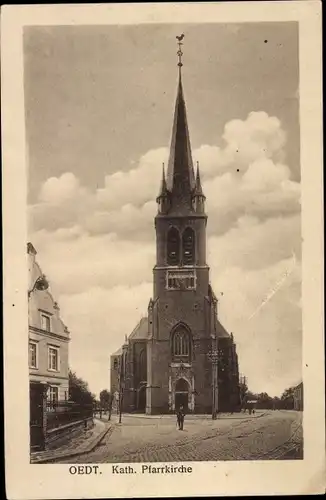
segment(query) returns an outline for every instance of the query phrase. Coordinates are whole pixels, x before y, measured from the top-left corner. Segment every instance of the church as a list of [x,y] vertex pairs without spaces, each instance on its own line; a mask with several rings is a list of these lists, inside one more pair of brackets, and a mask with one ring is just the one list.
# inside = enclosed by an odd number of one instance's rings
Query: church
[[240,410],[238,357],[233,335],[228,333],[218,319],[218,302],[210,283],[210,272],[206,257],[206,237],[207,215],[205,211],[205,196],[202,188],[198,163],[195,174],[192,157],[182,80],[180,49],[179,54],[178,83],[169,160],[166,174],[163,166],[162,180],[157,200],[157,213],[154,220],[156,235],[156,263],[153,270],[153,295],[149,301],[147,314],[132,331],[121,348],[110,356],[111,394],[115,395],[115,405],[119,407],[119,400],[123,412],[138,412],[150,414],[161,414],[172,413],[182,406],[187,413],[201,414],[234,411]]

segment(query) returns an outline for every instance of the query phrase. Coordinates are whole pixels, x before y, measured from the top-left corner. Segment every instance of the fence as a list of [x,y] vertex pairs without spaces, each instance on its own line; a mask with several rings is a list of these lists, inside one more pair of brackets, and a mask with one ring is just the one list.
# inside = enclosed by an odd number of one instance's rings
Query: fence
[[47,422],[46,426],[48,431],[52,429],[61,427],[66,425],[72,423],[79,421],[86,421],[88,419],[93,417],[93,404],[83,404],[67,401],[48,401],[46,404],[46,418]]

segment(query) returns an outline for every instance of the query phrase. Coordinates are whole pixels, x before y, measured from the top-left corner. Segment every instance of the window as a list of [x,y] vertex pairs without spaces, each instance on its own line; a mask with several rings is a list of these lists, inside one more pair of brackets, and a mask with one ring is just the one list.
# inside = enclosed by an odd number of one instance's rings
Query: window
[[49,370],[58,371],[59,361],[58,362],[59,354],[59,349],[55,347],[49,347],[48,352],[48,368]]
[[175,270],[177,271],[167,271],[167,281],[166,285],[167,289],[175,290],[196,289],[196,276],[194,271]]
[[116,370],[117,372],[119,364],[118,359],[119,358],[114,358],[114,370]]
[[147,379],[147,368],[146,357],[146,353],[145,349],[142,349],[139,356],[139,368],[140,382],[146,381]]
[[188,227],[183,233],[182,241],[183,253],[183,264],[186,265],[191,265],[195,263],[195,234],[192,228]]
[[51,325],[50,316],[44,313],[42,313],[41,316],[41,327],[42,329],[47,331],[51,331]]
[[183,361],[190,361],[191,349],[189,332],[187,330],[184,326],[181,326],[175,330],[172,336],[172,357],[175,359],[179,359]]
[[167,239],[167,261],[168,265],[179,265],[180,263],[180,236],[178,230],[173,227],[169,229]]
[[29,366],[32,368],[37,368],[37,344],[34,342],[29,342]]
[[59,390],[57,386],[50,386],[48,390],[47,398],[49,402],[54,403],[58,401],[58,398]]

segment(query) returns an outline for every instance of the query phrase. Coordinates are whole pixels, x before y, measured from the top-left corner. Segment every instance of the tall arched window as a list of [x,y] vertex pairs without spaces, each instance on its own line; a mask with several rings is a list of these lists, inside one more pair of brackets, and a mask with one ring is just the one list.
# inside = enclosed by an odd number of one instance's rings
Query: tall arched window
[[179,265],[180,261],[180,236],[178,230],[173,227],[169,229],[167,239],[167,261],[168,265]]
[[195,234],[193,229],[189,227],[184,230],[182,240],[183,263],[185,265],[191,265],[195,263]]
[[146,381],[147,379],[147,368],[146,357],[146,353],[145,349],[142,349],[139,356],[139,370],[140,382]]
[[177,328],[176,328],[172,335],[172,355],[173,359],[178,359],[181,361],[190,361],[191,355],[191,339],[190,335],[188,331],[184,326],[181,325]]

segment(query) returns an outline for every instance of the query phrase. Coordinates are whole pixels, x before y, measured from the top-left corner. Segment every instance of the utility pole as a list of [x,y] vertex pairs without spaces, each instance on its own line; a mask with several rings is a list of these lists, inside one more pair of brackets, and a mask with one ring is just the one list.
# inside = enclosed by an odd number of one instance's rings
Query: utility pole
[[124,362],[123,357],[123,351],[120,359],[119,374],[119,410],[118,408],[119,414],[119,423],[121,423],[122,419],[122,411],[123,397],[122,399],[123,384],[122,380],[123,376],[123,366]]
[[217,417],[218,405],[218,358],[217,339],[215,335],[212,339],[212,350],[208,353],[208,357],[212,364],[212,418],[214,421]]
[[120,360],[119,381],[119,423],[121,423],[122,419],[123,397],[125,381],[126,369],[126,357],[128,345],[124,344],[122,348],[122,354]]

